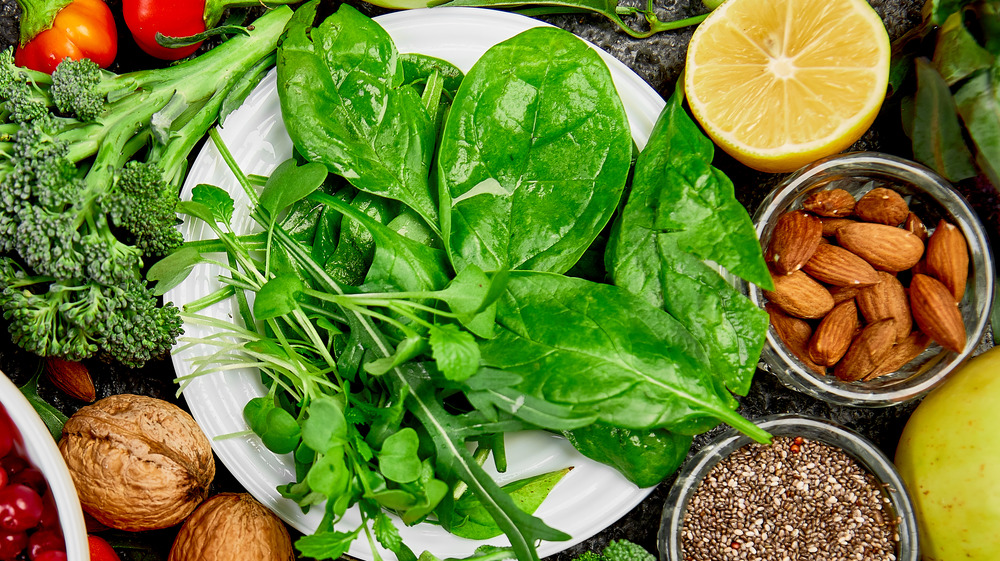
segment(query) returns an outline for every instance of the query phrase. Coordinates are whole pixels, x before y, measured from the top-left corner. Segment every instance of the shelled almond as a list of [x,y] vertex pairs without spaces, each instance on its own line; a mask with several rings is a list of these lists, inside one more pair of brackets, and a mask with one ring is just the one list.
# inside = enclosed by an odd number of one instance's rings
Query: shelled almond
[[808,368],[824,374],[829,370],[843,381],[863,381],[894,372],[921,354],[933,342],[953,352],[961,352],[966,344],[965,326],[959,306],[967,285],[969,261],[968,246],[962,232],[954,225],[942,219],[930,233],[921,218],[911,211],[903,195],[889,187],[874,187],[858,199],[842,188],[816,191],[803,200],[801,207],[779,216],[765,251],[776,289],[764,292],[771,324],[784,343]]

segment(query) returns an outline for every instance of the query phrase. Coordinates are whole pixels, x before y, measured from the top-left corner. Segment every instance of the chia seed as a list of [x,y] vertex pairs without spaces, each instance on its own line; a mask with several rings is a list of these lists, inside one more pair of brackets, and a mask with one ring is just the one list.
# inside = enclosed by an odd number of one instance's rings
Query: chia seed
[[685,561],[895,561],[899,538],[890,504],[873,475],[841,449],[803,438],[775,437],[770,446],[755,443],[742,447],[723,459],[710,470],[690,499],[684,515],[681,542]]

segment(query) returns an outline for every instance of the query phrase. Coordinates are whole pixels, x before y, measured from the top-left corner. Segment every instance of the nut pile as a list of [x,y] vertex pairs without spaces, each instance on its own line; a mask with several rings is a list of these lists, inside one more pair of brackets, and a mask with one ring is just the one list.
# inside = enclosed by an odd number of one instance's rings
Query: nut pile
[[778,217],[765,253],[776,289],[763,292],[769,301],[765,306],[775,331],[791,352],[813,370],[825,375],[831,367],[838,378],[848,382],[865,381],[896,371],[925,351],[932,341],[951,351],[962,352],[966,343],[965,326],[959,306],[965,292],[969,266],[967,240],[956,226],[941,219],[931,234],[897,191],[884,187],[875,187],[856,200],[851,193],[839,188],[816,191],[803,201],[800,209],[787,212]]

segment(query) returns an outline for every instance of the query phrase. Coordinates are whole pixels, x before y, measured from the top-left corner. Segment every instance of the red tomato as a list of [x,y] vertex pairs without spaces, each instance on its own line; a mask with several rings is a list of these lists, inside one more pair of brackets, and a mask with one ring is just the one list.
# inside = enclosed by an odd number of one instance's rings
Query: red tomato
[[75,0],[56,15],[51,28],[43,31],[15,51],[15,64],[51,74],[60,62],[67,57],[74,59],[89,58],[105,69],[113,62],[117,53],[117,33],[112,13],[103,0]]
[[156,39],[157,32],[169,37],[188,37],[205,31],[205,0],[183,0],[176,2],[168,2],[161,0],[123,0],[123,15],[126,23],[139,47],[150,55],[163,60],[178,60],[195,52],[201,43],[184,47],[170,48],[161,46]]
[[119,557],[110,545],[103,539],[94,535],[88,535],[88,543],[90,551],[90,561],[120,561]]

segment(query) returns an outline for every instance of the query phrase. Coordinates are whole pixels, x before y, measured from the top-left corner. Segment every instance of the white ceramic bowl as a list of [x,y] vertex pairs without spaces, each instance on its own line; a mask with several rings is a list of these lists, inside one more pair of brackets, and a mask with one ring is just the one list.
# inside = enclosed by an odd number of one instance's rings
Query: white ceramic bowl
[[60,452],[56,444],[39,415],[14,383],[0,371],[0,401],[19,432],[23,443],[25,456],[44,476],[55,501],[66,546],[68,561],[89,561],[89,552],[86,528],[76,489]]

